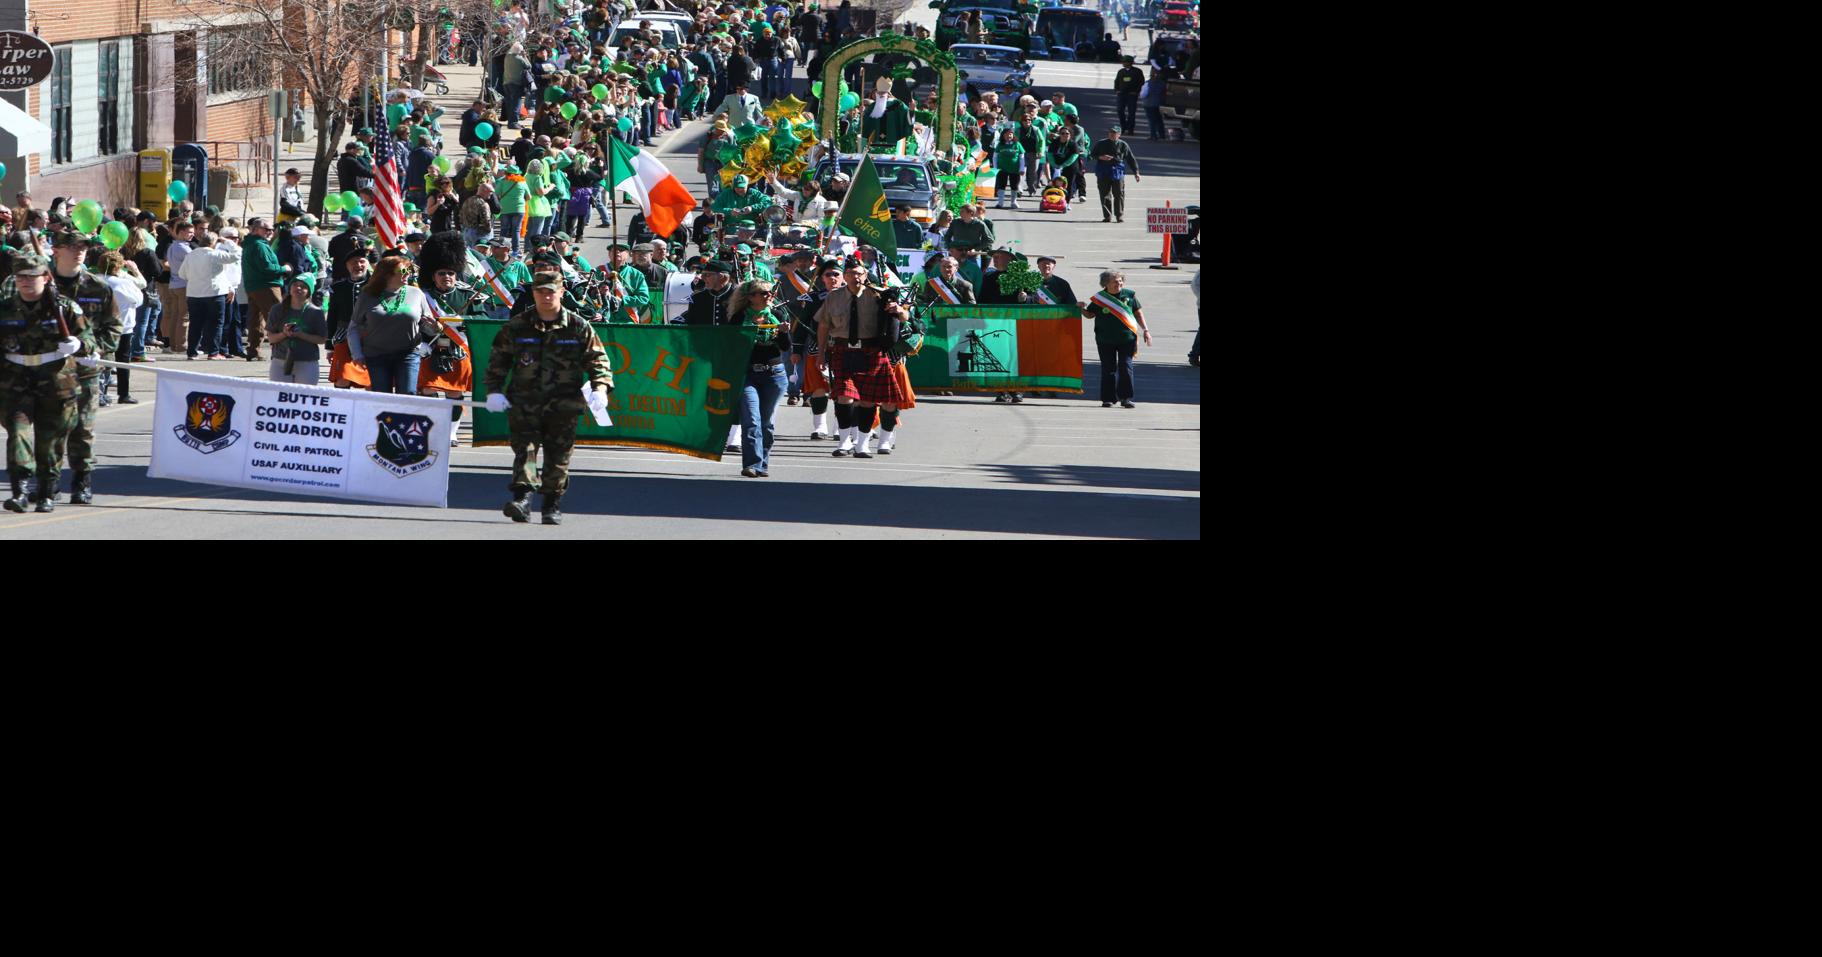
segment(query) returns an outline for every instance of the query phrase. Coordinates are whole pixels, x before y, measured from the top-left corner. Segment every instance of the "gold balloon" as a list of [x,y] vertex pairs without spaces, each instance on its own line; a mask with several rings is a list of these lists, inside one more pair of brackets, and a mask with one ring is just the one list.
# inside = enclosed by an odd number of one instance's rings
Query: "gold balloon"
[[776,123],[785,119],[790,119],[796,122],[808,104],[792,95],[774,101],[765,111],[765,115],[771,118]]
[[720,171],[720,177],[723,186],[731,186],[735,178],[746,173],[744,168],[736,164],[731,164],[722,167]]
[[796,180],[807,170],[807,164],[799,160],[793,160],[783,164],[780,168],[780,172],[786,177],[791,180]]
[[771,155],[772,149],[772,142],[770,137],[766,135],[761,135],[754,138],[747,147],[744,156],[748,165],[756,169],[762,168]]

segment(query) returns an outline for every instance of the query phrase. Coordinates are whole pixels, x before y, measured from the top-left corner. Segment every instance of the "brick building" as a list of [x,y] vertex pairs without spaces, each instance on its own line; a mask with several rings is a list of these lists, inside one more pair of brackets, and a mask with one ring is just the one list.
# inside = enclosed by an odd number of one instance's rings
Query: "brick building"
[[[5,94],[7,100],[50,129],[50,148],[21,157],[4,155],[9,138],[0,134],[0,162],[7,164],[3,199],[10,204],[13,191],[28,184],[41,207],[57,196],[97,199],[107,208],[137,204],[137,151],[193,143],[206,147],[214,164],[236,160],[244,181],[269,179],[264,163],[251,158],[271,156],[278,144],[279,114],[286,105],[282,79],[271,65],[244,54],[231,31],[256,29],[257,15],[235,17],[201,0],[0,0],[0,28],[34,32],[52,47],[57,61],[51,78],[22,94]],[[364,57],[349,56],[350,77],[370,68]],[[387,37],[402,48],[406,37],[393,31]]]

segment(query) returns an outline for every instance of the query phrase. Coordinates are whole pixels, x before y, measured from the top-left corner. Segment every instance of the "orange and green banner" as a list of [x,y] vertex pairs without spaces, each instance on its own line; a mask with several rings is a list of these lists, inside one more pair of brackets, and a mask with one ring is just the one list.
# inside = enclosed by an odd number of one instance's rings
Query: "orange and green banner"
[[[600,428],[588,414],[579,415],[578,445],[646,447],[720,461],[730,427],[738,422],[738,403],[746,381],[747,365],[757,330],[753,327],[593,323],[613,370],[615,386],[608,403],[612,426]],[[503,322],[474,318],[466,323],[475,370],[485,371],[493,342]],[[509,441],[506,415],[475,409],[474,445],[501,446]],[[486,401],[480,374],[476,374],[476,401]]]
[[1076,306],[1014,305],[931,305],[920,314],[927,326],[923,341],[906,363],[915,390],[967,392],[1082,392],[1083,360],[1082,318]]

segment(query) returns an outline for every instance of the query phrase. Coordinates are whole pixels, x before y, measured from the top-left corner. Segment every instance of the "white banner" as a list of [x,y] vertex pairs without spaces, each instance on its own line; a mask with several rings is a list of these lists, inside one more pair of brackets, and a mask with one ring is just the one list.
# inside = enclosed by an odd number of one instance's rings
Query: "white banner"
[[447,507],[451,417],[450,402],[430,398],[286,384],[160,369],[159,373],[150,477],[384,503]]
[[897,272],[909,285],[915,285],[926,263],[929,252],[921,249],[899,249],[897,253]]

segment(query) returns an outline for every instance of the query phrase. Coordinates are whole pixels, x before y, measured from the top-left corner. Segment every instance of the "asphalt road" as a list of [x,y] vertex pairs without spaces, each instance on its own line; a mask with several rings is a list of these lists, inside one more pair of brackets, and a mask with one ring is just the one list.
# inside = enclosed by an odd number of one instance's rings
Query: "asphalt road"
[[[737,454],[718,463],[639,449],[577,449],[561,528],[512,524],[500,514],[512,462],[509,448],[458,448],[453,455],[448,510],[355,503],[148,479],[154,389],[142,373],[134,389],[144,405],[111,407],[101,412],[95,506],[61,506],[51,515],[0,513],[0,538],[449,539],[754,538],[782,539],[1058,537],[1199,539],[1201,467],[1200,375],[1185,359],[1199,322],[1189,284],[1198,266],[1155,272],[1161,237],[1145,233],[1144,207],[1201,203],[1199,144],[1134,142],[1144,179],[1129,183],[1127,222],[1102,225],[1096,195],[1064,215],[989,210],[999,235],[1027,253],[1056,255],[1066,278],[1085,299],[1103,268],[1124,268],[1157,339],[1136,364],[1137,410],[1101,409],[1092,334],[1085,335],[1085,395],[1001,405],[985,397],[922,397],[901,423],[897,454],[865,461],[830,458],[831,442],[812,442],[807,408],[779,408],[780,437],[770,479],[741,479]],[[1111,66],[1042,63],[1036,70],[1038,94],[1066,91],[1097,138],[1114,119]],[[697,122],[665,138],[657,152],[688,185],[702,188],[692,157],[706,126]],[[451,67],[452,95],[444,99],[453,124],[479,82],[473,70]],[[177,360],[175,367],[220,374],[263,375],[263,368],[240,362],[191,363]],[[583,252],[597,263],[604,257],[608,236],[591,231]]]

